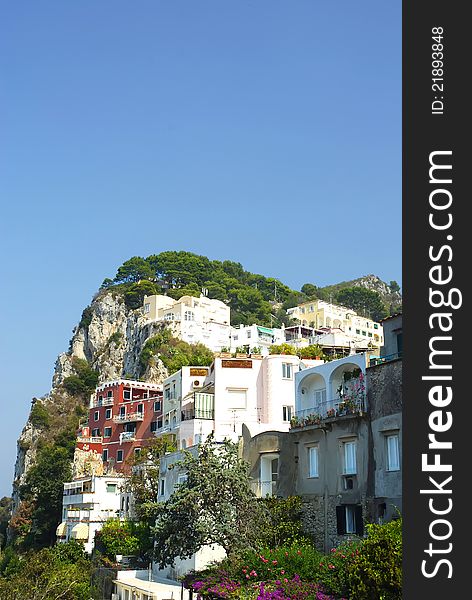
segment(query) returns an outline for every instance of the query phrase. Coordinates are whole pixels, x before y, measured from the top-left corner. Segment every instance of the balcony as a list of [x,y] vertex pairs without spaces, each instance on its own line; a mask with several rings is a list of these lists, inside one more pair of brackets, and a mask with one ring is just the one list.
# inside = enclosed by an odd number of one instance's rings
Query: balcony
[[250,488],[258,498],[264,498],[268,496],[271,497],[275,495],[277,482],[275,481],[263,481],[257,480],[249,483]]
[[397,360],[402,359],[402,352],[398,352],[393,354],[377,357],[378,356],[371,356],[370,358],[369,365],[370,367],[375,366],[389,362]]
[[182,421],[186,421],[195,419],[210,420],[214,420],[214,410],[210,409],[209,410],[195,409],[190,409],[188,410],[182,411]]
[[93,402],[93,406],[94,408],[104,406],[109,406],[114,404],[114,398],[112,397],[110,398],[105,398],[101,400],[96,400]]
[[86,437],[78,436],[77,438],[77,442],[80,443],[84,443],[92,444],[90,443],[97,444],[101,444],[103,441],[103,437],[99,436]]
[[342,417],[349,415],[355,415],[362,416],[366,411],[366,401],[364,393],[355,397],[346,397],[341,399],[338,397],[330,401],[319,403],[315,406],[299,410],[295,412],[295,416],[291,420],[291,429],[295,428],[313,425],[320,425],[323,420]]
[[113,417],[113,422],[118,424],[121,423],[125,423],[143,421],[144,419],[144,413],[142,412],[135,412],[133,413],[129,413],[117,415],[118,416]]
[[120,443],[125,442],[131,442],[136,440],[136,436],[135,432],[122,432],[119,437]]

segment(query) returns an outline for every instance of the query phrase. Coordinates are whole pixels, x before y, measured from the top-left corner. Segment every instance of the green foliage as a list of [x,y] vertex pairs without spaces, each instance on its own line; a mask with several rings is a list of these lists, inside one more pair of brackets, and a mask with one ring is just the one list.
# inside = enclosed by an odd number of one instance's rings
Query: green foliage
[[137,283],[132,283],[124,292],[124,297],[125,303],[128,308],[135,309],[142,307],[145,296],[155,295],[160,293],[160,291],[154,283],[148,280],[144,280]]
[[71,462],[73,455],[73,448],[60,445],[47,444],[38,451],[36,461],[27,473],[24,484],[20,488],[20,496],[22,500],[32,503],[31,526],[23,541],[24,547],[40,547],[54,543],[57,524],[61,521],[63,492],[63,483],[71,478]]
[[348,578],[352,598],[363,598],[367,600],[396,600],[402,598],[402,519],[396,519],[384,525],[367,524],[367,538],[363,542],[349,570]]
[[187,474],[187,479],[179,485],[168,500],[159,506],[154,532],[155,538],[154,556],[161,567],[173,564],[176,557],[188,558],[206,544],[220,544],[229,555],[251,546],[255,547],[259,533],[267,525],[268,515],[263,504],[258,501],[249,487],[248,472],[248,464],[239,457],[238,445],[226,440],[221,443],[215,442],[213,436],[209,436],[195,455],[187,451],[183,451],[183,459],[175,463],[174,467]]
[[138,519],[150,527],[154,526],[158,510],[159,481],[160,463],[161,459],[166,453],[175,451],[176,447],[171,436],[162,435],[164,436],[149,441],[147,445],[142,448],[141,452],[132,456],[130,473],[126,480],[126,484],[127,490],[133,493],[134,501],[134,509]]
[[325,355],[323,350],[318,344],[314,344],[299,349],[298,352],[299,357],[303,359],[315,359],[317,358],[324,359]]
[[136,556],[149,550],[152,546],[149,534],[149,529],[143,524],[134,522],[129,520],[108,519],[101,529],[95,533],[95,549],[111,560],[114,560],[116,555],[134,555]]
[[42,402],[38,400],[36,400],[33,405],[30,413],[29,420],[35,428],[41,429],[45,429],[49,428],[50,420],[48,411]]
[[147,340],[141,352],[140,359],[140,366],[141,374],[143,374],[153,357],[159,358],[171,374],[177,371],[183,366],[193,365],[194,366],[208,366],[213,362],[214,356],[213,352],[201,343],[193,344],[188,343],[173,337],[169,329],[165,328],[154,336]]
[[335,297],[335,303],[351,308],[361,315],[368,316],[374,320],[378,321],[387,316],[388,311],[379,293],[362,287],[345,288],[338,292]]
[[305,544],[310,542],[310,539],[304,534],[301,519],[301,511],[302,501],[299,496],[291,496],[287,498],[269,497],[259,501],[264,503],[270,515],[270,525],[263,530],[260,541],[265,547],[274,548],[281,546],[297,544]]
[[154,275],[153,270],[150,264],[143,258],[135,256],[125,262],[119,268],[114,279],[115,283],[135,283],[143,279],[151,279]]
[[5,600],[89,600],[93,591],[90,589],[91,567],[90,561],[85,557],[82,547],[74,541],[48,548],[35,552],[30,552],[22,557],[17,556],[10,550],[7,567],[3,568],[3,558],[0,567],[3,577],[0,578],[0,597]]
[[118,346],[122,343],[123,339],[123,335],[120,331],[116,331],[109,337],[108,341],[108,345],[115,344],[113,345]]
[[311,299],[312,298],[316,298],[318,289],[317,286],[314,285],[310,283],[305,283],[301,288],[301,292]]
[[87,306],[83,311],[82,314],[81,319],[78,325],[78,329],[87,329],[91,323],[93,315],[93,310],[91,306]]
[[6,532],[11,515],[12,498],[3,496],[0,500],[0,549],[4,547],[6,539]]
[[274,345],[270,346],[269,351],[270,354],[297,355],[297,349],[293,346],[287,343],[282,343],[284,344]]
[[86,396],[90,395],[94,390],[98,382],[98,372],[92,369],[89,365],[86,360],[73,357],[72,364],[75,374],[64,379],[63,386],[69,394],[73,395]]
[[397,281],[393,280],[392,279],[389,283],[389,286],[392,293],[398,292],[399,294],[400,290],[400,286]]

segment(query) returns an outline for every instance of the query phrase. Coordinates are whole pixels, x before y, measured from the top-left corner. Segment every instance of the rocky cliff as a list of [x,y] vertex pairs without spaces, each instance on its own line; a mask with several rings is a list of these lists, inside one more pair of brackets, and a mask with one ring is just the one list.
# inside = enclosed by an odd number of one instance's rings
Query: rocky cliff
[[[65,380],[75,374],[74,359],[86,360],[92,369],[98,372],[98,383],[119,378],[140,379],[160,384],[168,374],[161,361],[157,358],[151,360],[144,373],[140,372],[140,353],[147,339],[157,333],[162,326],[157,323],[150,323],[144,319],[140,309],[132,310],[126,307],[122,296],[110,292],[98,294],[87,310],[87,317],[75,328],[68,352],[61,353],[57,358],[50,392],[40,399],[33,398],[32,411],[18,441],[13,487],[13,512],[19,507],[19,488],[24,481],[27,471],[34,463],[39,444],[46,441],[74,416],[78,424],[78,414],[86,408],[87,400],[83,395],[70,393],[63,386]],[[36,418],[33,409],[36,403],[44,407],[55,426],[46,428],[41,420]]]

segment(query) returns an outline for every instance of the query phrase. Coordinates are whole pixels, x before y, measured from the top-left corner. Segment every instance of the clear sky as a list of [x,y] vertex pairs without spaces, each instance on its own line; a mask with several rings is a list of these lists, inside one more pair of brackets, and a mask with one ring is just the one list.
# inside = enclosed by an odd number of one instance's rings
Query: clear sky
[[1,2],[0,37],[0,144],[1,244],[0,349],[2,430],[0,496],[10,494],[17,439],[29,412],[31,397],[45,394],[50,388],[55,358],[67,348],[73,326],[105,277],[113,277],[119,264],[133,255],[145,256],[169,249],[185,249],[217,259],[240,261],[247,270],[278,278],[297,289],[306,282],[323,285],[374,273],[388,281],[401,279],[401,2],[305,0],[75,0]]

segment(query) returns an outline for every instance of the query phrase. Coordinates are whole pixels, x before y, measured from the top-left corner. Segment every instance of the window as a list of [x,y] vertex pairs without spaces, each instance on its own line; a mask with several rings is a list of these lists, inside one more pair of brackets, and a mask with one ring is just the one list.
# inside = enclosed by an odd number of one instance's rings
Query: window
[[342,505],[336,507],[337,525],[337,531],[338,535],[352,534],[363,535],[363,529],[362,507],[357,505]]
[[318,464],[318,446],[313,446],[308,448],[308,469],[309,477],[319,477]]
[[374,329],[378,329],[379,325],[378,327],[378,324],[374,323]]
[[399,445],[399,438],[398,434],[394,434],[386,436],[387,452],[387,471],[400,471]]
[[163,496],[165,492],[165,479],[161,479],[160,482],[160,495]]
[[105,427],[104,430],[104,437],[107,438],[107,437],[111,437],[112,433],[112,427]]
[[250,339],[251,337],[251,332],[249,329],[247,332],[247,338]]
[[150,431],[153,432],[157,431],[157,425],[158,425],[156,421],[154,421],[150,423]]
[[283,420],[284,422],[288,422],[291,420],[292,416],[292,407],[290,406],[284,406],[282,407],[283,415]]
[[100,437],[100,430],[99,428],[96,428],[92,429],[92,437]]
[[135,447],[134,450],[134,455],[137,456],[141,453],[141,448],[139,447]]
[[178,476],[178,483],[179,485],[184,483],[187,479],[187,474],[183,474]]
[[103,395],[100,395],[98,398],[98,406],[102,406],[103,400]]
[[343,474],[356,474],[356,441],[343,442],[344,466]]
[[107,408],[105,412],[105,419],[107,419],[107,420],[112,418],[112,410],[111,408]]
[[141,415],[143,415],[144,411],[144,403],[143,405],[142,403],[137,405],[137,413]]
[[107,462],[108,460],[108,449],[104,449],[102,453],[102,458],[103,462]]
[[293,372],[291,363],[282,363],[282,377],[285,379],[292,379],[292,372]]
[[107,493],[116,493],[117,485],[116,483],[107,483],[106,485],[106,489]]
[[172,313],[166,313],[163,320],[170,321],[174,320],[175,316],[174,313],[170,312]]
[[363,330],[362,333],[363,336],[366,336],[367,335],[366,331]]
[[326,390],[324,387],[323,389],[317,390],[314,391],[314,406],[316,407],[320,407],[325,404],[326,404]]
[[113,398],[113,394],[112,390],[108,390],[110,391],[107,391],[107,397],[108,399]]
[[358,329],[356,329],[356,334],[360,334],[360,330]]
[[194,315],[193,311],[186,310],[184,314],[184,320],[187,321],[194,321]]
[[144,313],[147,314],[150,312],[150,303],[146,303],[144,306]]
[[98,421],[100,416],[100,415],[99,411],[95,411],[94,414],[94,421]]
[[368,337],[372,338],[373,336],[373,335],[370,331],[368,334]]
[[120,417],[124,417],[126,414],[126,407],[124,406],[120,406],[119,411],[119,415]]
[[116,460],[118,462],[123,462],[123,450],[119,450],[117,451]]
[[126,400],[130,400],[131,398],[131,390],[129,389],[124,389],[123,392],[123,398]]
[[228,397],[228,409],[246,409],[246,400],[247,390],[245,389],[229,388],[227,389]]
[[155,401],[154,404],[154,412],[158,412],[161,411],[161,401]]

